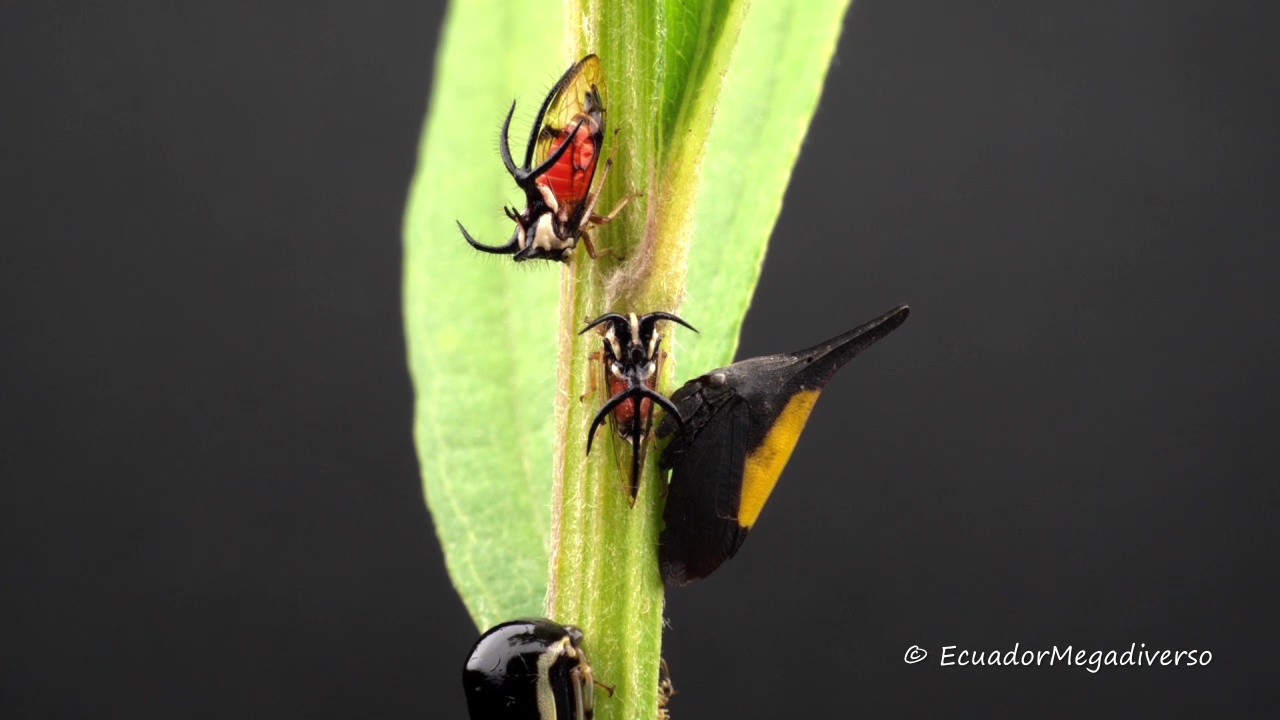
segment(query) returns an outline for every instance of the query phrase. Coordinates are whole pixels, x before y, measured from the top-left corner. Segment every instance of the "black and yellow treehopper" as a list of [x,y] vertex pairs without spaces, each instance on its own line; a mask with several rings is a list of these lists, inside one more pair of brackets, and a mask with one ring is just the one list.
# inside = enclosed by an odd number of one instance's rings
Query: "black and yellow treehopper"
[[709,372],[688,382],[670,397],[683,421],[679,426],[667,416],[656,431],[659,438],[673,436],[660,459],[661,466],[672,470],[659,551],[662,578],[673,587],[708,576],[738,551],[766,502],[790,456],[821,390],[841,367],[903,323],[910,312],[904,304],[874,320],[816,346],[796,352],[749,359]]

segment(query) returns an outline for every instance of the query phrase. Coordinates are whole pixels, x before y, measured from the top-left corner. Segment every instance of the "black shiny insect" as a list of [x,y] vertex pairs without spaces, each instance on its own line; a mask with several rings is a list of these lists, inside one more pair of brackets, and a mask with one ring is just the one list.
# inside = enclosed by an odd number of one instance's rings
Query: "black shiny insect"
[[671,396],[683,423],[668,422],[670,412],[658,427],[657,436],[672,438],[660,458],[660,467],[672,469],[659,550],[661,573],[666,584],[676,587],[707,576],[738,551],[773,489],[794,448],[822,389],[842,366],[903,323],[910,309],[904,304],[863,325],[813,347],[796,352],[749,359],[709,372],[688,382]]
[[674,322],[697,332],[691,325],[672,313],[656,312],[643,315],[607,313],[589,322],[579,334],[603,325],[603,349],[592,356],[603,364],[609,397],[592,420],[587,439],[587,452],[589,454],[597,428],[611,415],[618,435],[630,442],[632,451],[629,498],[633,506],[638,494],[644,447],[652,425],[652,405],[656,404],[666,411],[666,417],[678,425],[680,421],[679,413],[673,404],[655,389],[665,351],[661,350],[661,333],[656,330],[656,322],[664,320]]
[[516,106],[513,102],[503,124],[500,139],[500,151],[505,167],[526,196],[526,209],[504,208],[505,214],[517,224],[508,244],[497,246],[486,245],[475,240],[459,221],[458,226],[467,242],[476,249],[488,253],[512,255],[515,261],[538,259],[568,262],[580,238],[593,259],[602,255],[591,243],[587,227],[608,223],[634,195],[624,198],[608,216],[595,215],[595,207],[612,161],[607,159],[598,184],[594,181],[605,132],[604,77],[600,58],[592,53],[571,66],[554,85],[543,102],[534,121],[522,165],[516,166],[510,151],[509,127]]
[[550,620],[537,618],[514,620],[500,624],[485,632],[471,650],[462,674],[470,720],[592,720],[594,709],[594,686],[597,682],[581,646],[583,634],[577,627],[560,625]]

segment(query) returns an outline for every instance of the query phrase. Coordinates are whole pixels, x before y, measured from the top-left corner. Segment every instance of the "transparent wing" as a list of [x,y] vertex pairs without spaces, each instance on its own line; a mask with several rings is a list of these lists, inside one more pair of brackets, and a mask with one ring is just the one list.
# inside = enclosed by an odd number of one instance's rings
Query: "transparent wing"
[[534,126],[526,159],[526,167],[538,167],[564,143],[571,143],[570,149],[538,178],[538,182],[547,186],[555,196],[560,206],[562,218],[571,216],[589,194],[603,141],[605,126],[604,113],[605,83],[599,58],[595,54],[587,56],[566,71],[545,99]]

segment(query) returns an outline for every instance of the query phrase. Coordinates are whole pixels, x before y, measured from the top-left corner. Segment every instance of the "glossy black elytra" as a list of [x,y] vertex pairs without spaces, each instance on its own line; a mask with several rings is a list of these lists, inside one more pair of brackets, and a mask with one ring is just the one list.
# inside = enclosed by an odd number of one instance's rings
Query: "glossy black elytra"
[[708,576],[738,551],[773,489],[794,448],[822,389],[842,366],[902,324],[908,316],[909,308],[904,304],[863,325],[813,347],[796,352],[749,359],[709,372],[688,382],[670,396],[684,423],[668,422],[675,415],[669,414],[658,427],[657,436],[673,437],[660,458],[660,466],[672,470],[659,549],[661,574],[667,585],[678,586]]
[[548,619],[530,618],[501,623],[484,633],[471,650],[463,670],[463,681],[470,720],[592,720],[594,711],[594,676],[581,645],[583,634],[577,627],[560,625]]

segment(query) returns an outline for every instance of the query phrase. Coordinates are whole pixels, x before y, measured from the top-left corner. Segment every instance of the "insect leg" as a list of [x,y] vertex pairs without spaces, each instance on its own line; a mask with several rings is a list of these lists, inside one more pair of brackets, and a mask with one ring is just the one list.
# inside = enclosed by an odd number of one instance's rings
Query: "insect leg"
[[588,254],[593,260],[597,260],[602,257],[607,256],[617,256],[614,252],[613,248],[604,248],[598,251],[590,239],[588,232],[585,230],[580,230],[580,238],[583,243]]
[[616,138],[619,131],[615,130],[614,135],[615,139],[614,147],[606,161],[600,179],[596,185],[596,191],[588,198],[581,227],[585,230],[586,224],[603,225],[611,221],[617,214],[631,199],[644,195],[640,192],[633,192],[623,198],[607,216],[600,216],[595,213],[595,208],[613,162],[613,158],[616,153],[617,147]]
[[603,362],[604,358],[604,350],[599,350],[592,353],[588,356],[590,361],[589,368],[589,382],[587,390],[580,396],[580,402],[584,401],[586,397],[594,393],[597,388],[597,365]]

